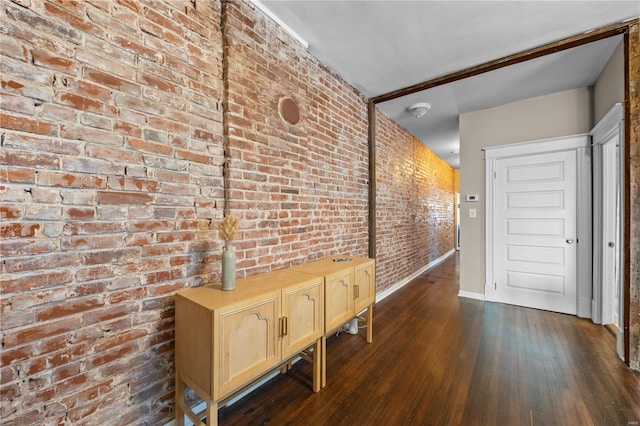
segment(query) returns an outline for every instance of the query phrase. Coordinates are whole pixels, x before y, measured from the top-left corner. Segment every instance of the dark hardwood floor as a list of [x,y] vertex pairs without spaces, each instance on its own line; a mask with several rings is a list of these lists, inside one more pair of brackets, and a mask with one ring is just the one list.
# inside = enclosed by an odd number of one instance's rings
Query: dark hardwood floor
[[374,310],[374,339],[372,344],[366,344],[362,329],[359,336],[344,334],[328,339],[327,386],[317,394],[311,392],[311,368],[307,362],[298,362],[290,372],[275,378],[248,396],[219,412],[219,425],[519,425],[640,425],[640,375],[631,371],[615,355],[615,338],[603,327],[577,317],[512,306],[458,298],[458,255],[453,255],[394,294],[377,304]]

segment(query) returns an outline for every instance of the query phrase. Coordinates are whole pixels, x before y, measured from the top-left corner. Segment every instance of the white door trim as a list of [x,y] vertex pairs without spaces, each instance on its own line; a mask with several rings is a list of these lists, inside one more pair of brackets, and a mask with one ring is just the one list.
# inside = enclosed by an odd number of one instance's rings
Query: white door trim
[[497,301],[496,281],[494,277],[495,269],[493,256],[495,252],[495,233],[494,224],[495,220],[493,208],[495,193],[494,185],[495,161],[499,159],[537,154],[574,150],[577,154],[577,208],[580,213],[577,218],[577,277],[578,283],[576,304],[578,316],[590,318],[591,314],[591,233],[591,175],[590,138],[588,134],[580,134],[569,136],[531,141],[483,148],[485,155],[485,251],[486,255],[485,276],[485,301]]
[[[618,135],[619,153],[623,153],[624,133],[623,108],[621,103],[617,103],[612,108],[596,125],[590,133],[593,139],[594,173],[593,181],[595,185],[593,193],[594,198],[593,209],[594,224],[593,245],[593,322],[601,324],[603,320],[604,291],[602,281],[602,268],[604,255],[603,253],[604,243],[602,239],[603,231],[603,202],[602,198],[603,150],[603,144],[610,141],[612,137]],[[621,246],[623,239],[620,228],[617,238],[619,258],[618,265],[620,285],[622,284],[624,271],[621,264]],[[618,353],[623,359],[623,334],[621,325],[618,324]],[[620,298],[618,316],[620,322],[624,316],[624,304],[622,300],[622,287],[619,291]],[[622,182],[623,165],[621,156],[619,156],[618,171],[618,180]],[[622,200],[619,200],[619,223],[623,224],[622,217],[623,212],[622,205]]]

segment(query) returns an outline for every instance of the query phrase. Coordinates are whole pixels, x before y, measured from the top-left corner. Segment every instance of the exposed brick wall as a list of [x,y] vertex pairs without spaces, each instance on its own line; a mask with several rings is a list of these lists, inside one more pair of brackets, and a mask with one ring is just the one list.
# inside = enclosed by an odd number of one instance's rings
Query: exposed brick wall
[[[338,253],[366,256],[368,245],[368,162],[366,101],[353,88],[331,73],[306,52],[302,46],[289,38],[268,18],[241,1],[225,3],[225,43],[228,47],[228,106],[225,110],[228,128],[230,164],[230,210],[243,218],[237,253],[238,265],[247,275],[281,268]],[[283,96],[290,96],[298,102],[302,120],[294,127],[285,123],[278,114],[278,101]]]
[[394,122],[377,111],[376,123],[377,187],[376,209],[377,231],[377,288],[379,292],[410,276],[430,262],[450,251],[454,246],[455,173],[454,169]]
[[[243,2],[134,0],[74,2],[58,0],[0,0],[1,75],[0,190],[2,276],[0,280],[1,333],[0,412],[3,424],[163,424],[174,417],[173,291],[220,278],[220,243],[213,228],[224,208],[223,170],[225,139],[229,161],[229,210],[243,218],[238,242],[238,276],[248,275],[338,253],[367,255],[368,163],[366,101],[355,90],[324,67],[252,6]],[[415,222],[399,221],[394,232],[379,236],[379,281],[386,284],[404,278],[447,249],[449,229],[443,212],[449,208],[446,179],[430,184],[435,169],[407,164],[413,178],[379,186],[379,198],[395,200],[398,192],[406,195],[405,204],[385,203],[379,227],[388,231],[386,217],[415,215]],[[432,155],[382,116],[383,129],[393,129],[393,136],[378,141],[380,169],[397,166],[399,160],[433,164]],[[294,127],[283,123],[276,110],[281,95],[291,96],[300,104],[302,121]],[[406,246],[395,241],[406,237],[409,250],[401,260],[391,248]],[[398,143],[416,152],[404,159]],[[453,173],[439,164],[436,168],[446,176]],[[225,62],[222,46],[228,44]]]
[[173,416],[173,306],[170,294],[177,289],[198,284],[220,268],[211,251],[215,234],[210,228],[211,219],[221,216],[222,182],[221,40],[219,3],[198,1],[196,10],[190,1],[104,1],[86,2],[26,0],[14,2],[0,2],[2,129],[1,223],[2,248],[1,308],[2,312],[1,424],[159,424]]

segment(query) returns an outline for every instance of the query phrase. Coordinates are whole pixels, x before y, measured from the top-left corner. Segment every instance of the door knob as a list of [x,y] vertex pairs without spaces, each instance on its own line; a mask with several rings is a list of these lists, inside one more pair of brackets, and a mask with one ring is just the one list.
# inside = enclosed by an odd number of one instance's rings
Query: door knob
[[572,239],[567,239],[566,242],[568,244],[573,244],[574,242],[574,240]]

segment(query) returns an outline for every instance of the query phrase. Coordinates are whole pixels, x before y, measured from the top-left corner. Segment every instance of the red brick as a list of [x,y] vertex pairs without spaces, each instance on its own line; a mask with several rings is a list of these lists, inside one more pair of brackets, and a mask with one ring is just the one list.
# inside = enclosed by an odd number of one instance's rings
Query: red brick
[[156,180],[150,179],[136,179],[121,177],[110,177],[109,179],[108,186],[110,189],[131,191],[138,191],[150,193],[158,192],[160,189],[160,184]]
[[137,13],[139,13],[141,4],[138,1],[134,0],[117,0],[117,3],[123,5],[128,8]]
[[121,241],[121,237],[110,235],[83,235],[71,237],[61,239],[60,244],[60,248],[63,250],[76,250],[99,249],[107,249],[120,247],[122,245]]
[[25,276],[3,276],[0,280],[0,292],[4,294],[19,291],[27,291],[45,287],[50,287],[71,282],[73,275],[70,271],[51,271],[46,274],[42,274]]
[[[49,16],[55,16],[64,21],[76,29],[96,35],[103,35],[103,32],[98,30],[96,26],[92,25],[92,23],[71,14],[66,10],[49,3],[44,3],[45,10]],[[65,8],[74,3],[65,2]],[[78,2],[77,4],[82,4],[82,2]]]
[[174,84],[168,81],[150,74],[144,74],[144,73],[139,76],[140,81],[146,85],[160,90],[164,92],[179,93],[180,89]]
[[38,324],[13,332],[10,331],[5,334],[4,341],[4,347],[7,348],[31,342],[51,336],[65,333],[77,329],[81,324],[80,318],[71,318],[49,322],[42,324]]
[[0,398],[3,400],[12,400],[17,397],[21,395],[20,387],[18,383],[10,383],[12,384],[7,384],[0,387]]
[[75,314],[103,306],[104,303],[101,297],[88,297],[90,298],[74,299],[68,300],[64,303],[48,307],[39,308],[36,312],[36,317],[38,321],[47,321],[52,319]]
[[140,86],[134,82],[112,75],[102,71],[86,67],[85,66],[84,73],[85,76],[95,82],[112,88],[121,91],[137,96],[140,94]]
[[31,255],[45,253],[53,251],[57,249],[56,243],[52,241],[40,240],[22,240],[18,241],[12,241],[0,243],[0,256],[10,256]]
[[[176,282],[154,286],[149,289],[149,294],[153,296],[159,296],[173,293],[179,290],[181,290],[187,287],[184,282],[180,281]],[[149,281],[146,282],[150,283]]]
[[40,228],[40,224],[30,223],[8,222],[2,222],[0,225],[0,237],[5,238],[13,238],[30,237],[34,237]]
[[142,155],[129,150],[113,147],[94,145],[87,145],[86,149],[86,153],[88,156],[107,160],[112,160],[124,162],[139,163],[143,163]]
[[113,131],[137,138],[141,138],[142,132],[140,126],[124,121],[117,120]]
[[113,146],[122,146],[123,142],[123,136],[108,131],[72,125],[63,125],[61,128],[61,136],[70,139],[75,139],[90,142],[96,142]]
[[79,297],[99,294],[103,293],[106,289],[107,283],[97,281],[99,282],[93,282],[76,285],[72,287],[69,287],[69,297]]
[[18,377],[14,369],[3,365],[0,369],[0,385],[2,385],[18,379]]
[[176,158],[208,164],[211,163],[211,157],[212,156],[178,149],[175,153]]
[[64,217],[68,220],[74,221],[79,220],[85,220],[95,218],[95,209],[90,207],[86,208],[72,207],[68,207],[64,209]]
[[81,373],[81,362],[73,362],[75,363],[65,364],[51,370],[51,377],[54,382],[60,381],[77,375]]
[[[210,95],[212,91],[209,91],[207,86],[202,85],[197,81],[201,79],[202,70],[197,67],[172,57],[167,57],[166,60],[167,65],[173,70],[184,76],[188,77],[190,81],[189,84],[198,94],[205,94]],[[217,92],[215,98],[219,98],[219,92]],[[209,69],[212,65],[208,65],[205,69]]]
[[126,192],[118,191],[98,191],[97,195],[98,195],[97,199],[99,204],[127,204],[132,205],[145,204],[149,204],[153,201],[153,197],[145,193]]
[[180,241],[194,241],[195,232],[185,231],[175,231],[173,232],[164,232],[158,233],[157,237],[157,241],[160,243]]
[[167,155],[171,154],[172,150],[168,147],[164,145],[153,143],[148,142],[141,139],[129,138],[129,143],[132,148],[145,152],[154,154]]
[[122,232],[125,228],[123,223],[117,222],[80,222],[76,223],[67,223],[64,227],[64,235],[89,235],[105,233],[111,233]]
[[172,270],[158,272],[154,272],[150,274],[146,275],[144,280],[146,284],[152,284],[165,281],[172,280],[183,277],[182,269],[174,269]]
[[50,53],[45,51],[33,50],[32,51],[33,64],[37,65],[42,66],[56,70],[65,72],[70,73],[76,73],[76,68],[75,63],[69,58],[64,58]]
[[143,329],[133,329],[120,333],[107,338],[101,339],[95,344],[94,349],[97,352],[105,351],[110,349],[124,344],[142,337],[147,335],[147,331]]
[[63,105],[70,106],[77,109],[99,113],[103,111],[103,103],[98,101],[81,96],[69,93],[60,95],[59,102]]
[[127,344],[119,346],[117,349],[112,349],[108,351],[104,351],[92,357],[88,360],[88,364],[91,368],[95,368],[102,365],[124,357],[132,353],[137,349],[137,345],[133,342],[128,342]]
[[83,255],[84,263],[88,265],[94,265],[108,263],[121,263],[129,258],[133,257],[137,257],[137,250],[133,249],[123,249],[121,250],[112,250],[96,252],[90,252]]
[[24,117],[15,116],[3,113],[0,113],[0,127],[6,130],[13,130],[42,135],[53,136],[57,134],[58,129],[57,125]]
[[40,171],[38,174],[38,185],[49,186],[71,188],[106,188],[107,181],[105,177],[84,174],[53,171]]
[[42,371],[47,368],[47,363],[45,357],[39,357],[37,358],[33,358],[27,362],[25,366],[26,368],[26,374],[30,376]]
[[161,14],[157,12],[157,10],[146,7],[143,7],[143,15],[147,18],[156,23],[162,27],[179,35],[184,36],[184,28],[176,23],[168,17]]
[[86,384],[89,378],[87,373],[84,373],[68,378],[60,382],[55,385],[55,394],[64,394],[73,390],[77,390],[80,385]]
[[84,314],[83,319],[83,323],[86,325],[103,322],[109,320],[129,315],[130,313],[138,311],[138,306],[134,303],[122,303],[117,305],[104,307],[100,309],[94,309]]
[[33,354],[33,348],[30,346],[20,346],[22,347],[10,348],[4,348],[0,353],[0,360],[2,366],[7,366],[30,358]]
[[35,183],[35,176],[36,178],[35,170],[31,169],[24,168],[8,167],[0,167],[0,181],[4,182],[13,183],[24,183],[31,184]]
[[135,300],[143,299],[147,295],[147,291],[146,287],[139,287],[137,288],[114,292],[110,293],[107,297],[107,302],[112,305],[120,303],[124,301]]

